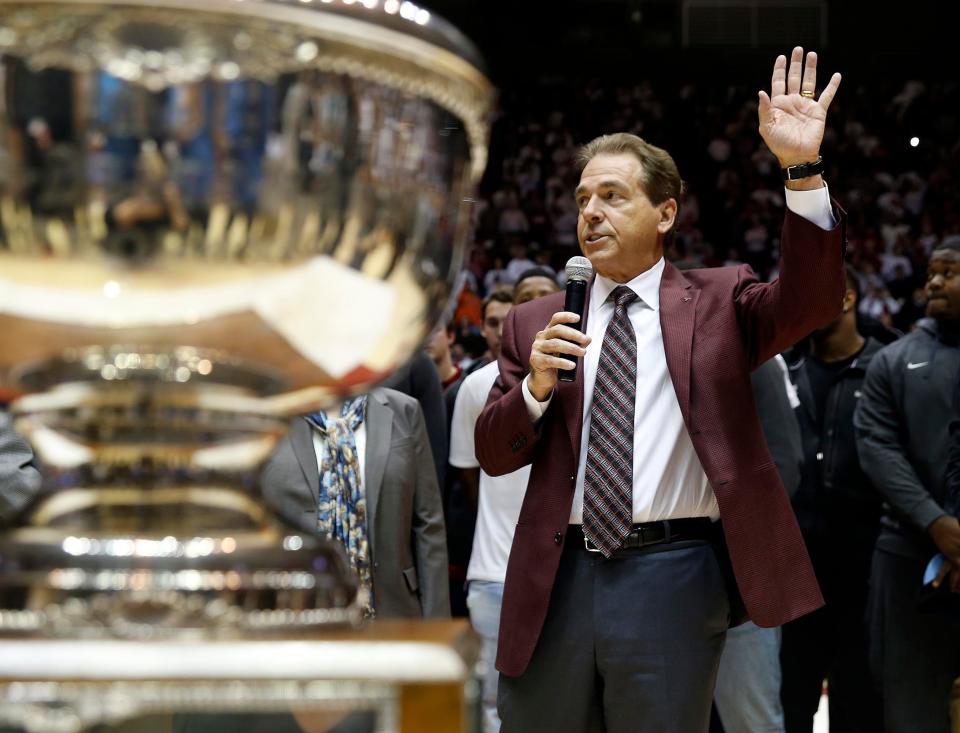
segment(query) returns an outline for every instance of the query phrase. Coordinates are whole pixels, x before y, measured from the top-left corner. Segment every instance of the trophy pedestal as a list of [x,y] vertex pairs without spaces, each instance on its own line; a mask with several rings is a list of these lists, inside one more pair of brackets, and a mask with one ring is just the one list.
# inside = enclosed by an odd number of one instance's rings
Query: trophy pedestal
[[0,639],[0,728],[24,729],[33,733],[73,733],[98,726],[98,730],[137,731],[146,733],[229,730],[255,730],[322,732],[335,730],[345,719],[366,716],[360,728],[382,733],[425,731],[471,733],[477,730],[479,686],[474,673],[480,643],[465,620],[413,622],[381,619],[361,629],[322,630],[307,634],[209,640],[184,638],[152,641],[17,639]]

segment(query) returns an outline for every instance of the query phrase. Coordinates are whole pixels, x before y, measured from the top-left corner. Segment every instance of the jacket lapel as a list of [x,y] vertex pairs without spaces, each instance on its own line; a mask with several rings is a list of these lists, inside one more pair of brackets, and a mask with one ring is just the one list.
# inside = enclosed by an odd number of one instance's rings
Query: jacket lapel
[[367,521],[372,553],[375,540],[374,532],[376,513],[387,461],[389,456],[392,437],[393,411],[378,390],[374,390],[369,395],[365,420],[366,434],[364,481],[364,489],[367,511]]
[[290,427],[289,437],[294,454],[300,466],[310,494],[316,503],[319,499],[319,474],[317,454],[313,442],[313,430],[304,418],[298,416]]
[[[565,423],[570,437],[575,466],[578,462],[582,437],[584,393],[583,360],[579,358],[574,382],[557,381],[557,397],[562,405]],[[585,298],[585,303],[582,321],[582,331],[586,333],[592,288],[595,277],[589,282]]]
[[667,363],[684,420],[689,428],[690,422],[690,382],[693,334],[696,316],[696,309],[700,291],[692,285],[676,267],[667,262],[662,276],[660,292],[660,313],[662,336]]

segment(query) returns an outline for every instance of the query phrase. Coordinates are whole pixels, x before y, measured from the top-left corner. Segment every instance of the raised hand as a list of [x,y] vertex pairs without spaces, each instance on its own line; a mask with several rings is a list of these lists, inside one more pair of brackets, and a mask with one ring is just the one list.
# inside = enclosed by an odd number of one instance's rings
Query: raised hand
[[805,67],[803,49],[797,46],[792,52],[788,71],[786,57],[782,55],[777,58],[773,70],[770,95],[763,91],[759,91],[759,131],[771,152],[777,157],[782,167],[815,161],[818,156],[824,133],[827,110],[835,95],[841,80],[841,74],[835,73],[821,93],[819,99],[815,98],[817,70],[817,56],[814,51],[807,54]]

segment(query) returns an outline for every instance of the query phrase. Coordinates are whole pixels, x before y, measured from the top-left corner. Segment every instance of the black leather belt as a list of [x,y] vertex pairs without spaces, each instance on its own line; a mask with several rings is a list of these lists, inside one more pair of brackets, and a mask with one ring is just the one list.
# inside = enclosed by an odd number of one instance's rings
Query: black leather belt
[[[715,535],[714,524],[710,518],[706,517],[666,520],[634,525],[632,530],[618,550],[639,549],[650,545],[697,539],[711,540]],[[601,552],[590,540],[584,537],[584,547],[588,552]]]

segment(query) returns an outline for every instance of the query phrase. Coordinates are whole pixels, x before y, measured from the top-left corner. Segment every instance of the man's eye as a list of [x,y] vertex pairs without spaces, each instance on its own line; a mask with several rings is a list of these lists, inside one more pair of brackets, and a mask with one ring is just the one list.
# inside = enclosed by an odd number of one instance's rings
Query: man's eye
[[606,194],[606,199],[609,200],[613,200],[620,197],[620,196],[617,192],[611,191]]

